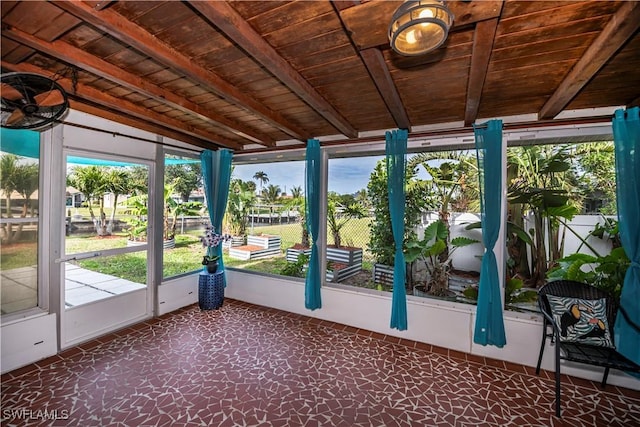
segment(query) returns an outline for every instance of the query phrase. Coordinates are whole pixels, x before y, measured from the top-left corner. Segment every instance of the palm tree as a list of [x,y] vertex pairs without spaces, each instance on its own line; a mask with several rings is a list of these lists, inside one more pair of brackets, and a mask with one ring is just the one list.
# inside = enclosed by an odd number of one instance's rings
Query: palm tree
[[262,171],[259,171],[254,174],[253,179],[259,182],[260,184],[260,194],[262,194],[263,186],[263,184],[265,184],[270,181],[266,173]]
[[114,196],[112,213],[106,230],[107,234],[112,234],[117,208],[117,202],[119,195],[127,195],[132,193],[135,188],[135,183],[127,171],[119,169],[112,169],[106,174],[105,191],[113,194]]
[[251,181],[245,182],[239,179],[235,179],[231,181],[228,204],[225,218],[231,233],[236,236],[242,236],[246,234],[246,230],[248,226],[248,216],[250,209],[254,206],[256,198],[255,191],[255,184]]
[[[12,218],[11,205],[11,194],[16,190],[15,177],[15,171],[17,167],[18,156],[11,154],[7,155],[2,155],[0,162],[0,187],[4,192],[6,199],[6,206],[7,218]],[[12,222],[7,222],[4,228],[5,235],[4,238],[9,242],[12,240]]]
[[[31,163],[33,164],[19,165],[15,168],[13,180],[15,184],[15,190],[22,195],[23,201],[23,208],[20,217],[25,219],[30,209],[32,209],[30,197],[38,189],[39,181],[39,165]],[[9,241],[18,241],[24,225],[21,223],[14,234]],[[33,217],[33,211],[31,213]]]
[[[555,264],[556,260],[562,257],[564,237],[564,232],[560,235],[560,224],[572,218],[578,211],[573,195],[570,191],[573,185],[569,147],[549,146],[524,146],[508,152],[507,166],[508,174],[514,178],[509,182],[508,199],[510,210],[515,204],[518,208],[518,215],[511,215],[518,226],[523,226],[522,218],[525,213],[532,213],[534,224],[531,242],[531,282],[537,287],[545,283],[547,270]],[[525,253],[521,252],[520,256],[524,257]]]
[[269,222],[271,223],[272,219],[273,209],[273,204],[277,202],[281,192],[280,186],[276,185],[270,184],[267,188],[263,189],[262,194],[265,203],[269,204],[270,214]]
[[[106,181],[104,171],[96,166],[80,167],[77,166],[72,169],[72,173],[68,178],[68,184],[82,193],[87,201],[90,215],[99,236],[106,233],[106,218],[104,214],[103,197],[105,190],[105,185]],[[92,206],[92,199],[99,198],[100,204],[100,222],[96,218]],[[102,226],[99,225],[102,221]]]
[[[479,210],[479,198],[476,159],[462,151],[449,151],[447,152],[430,152],[420,153],[412,157],[408,162],[407,169],[413,169],[422,166],[430,176],[429,180],[419,182],[430,192],[435,196],[438,204],[438,215],[440,220],[446,226],[447,236],[450,236],[450,207],[454,206],[459,209],[470,209]],[[447,245],[441,255],[442,262],[448,258],[449,243],[446,239]]]
[[[0,165],[0,169],[1,187],[5,194],[7,199],[7,218],[13,217],[11,205],[11,193],[16,192],[22,196],[23,202],[22,211],[19,217],[24,218],[29,214],[29,210],[32,209],[30,197],[38,189],[39,179],[39,168],[37,164],[18,164],[19,157],[11,154],[3,156]],[[10,243],[19,239],[24,225],[21,222],[14,233],[13,228],[11,223],[7,223],[4,230],[6,243]]]
[[300,223],[301,227],[301,244],[305,247],[309,247],[310,239],[306,224],[305,199],[304,195],[300,186],[292,188],[292,198],[287,202],[286,207],[288,210],[295,209],[298,213],[298,219]]
[[303,193],[302,187],[300,186],[293,186],[291,190],[291,195],[293,199],[302,197]]
[[362,218],[366,216],[366,210],[360,205],[356,203],[344,206],[340,206],[338,196],[330,193],[327,205],[327,216],[328,226],[332,235],[335,247],[341,247],[341,230],[351,219],[358,218]]

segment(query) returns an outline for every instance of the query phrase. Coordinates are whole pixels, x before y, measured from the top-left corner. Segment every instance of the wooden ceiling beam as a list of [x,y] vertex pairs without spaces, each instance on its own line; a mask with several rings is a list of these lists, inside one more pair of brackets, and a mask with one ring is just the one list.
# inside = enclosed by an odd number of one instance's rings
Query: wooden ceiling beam
[[400,129],[410,129],[410,121],[399,93],[384,59],[382,52],[377,48],[370,48],[359,51],[360,55],[370,75],[389,111]]
[[[216,124],[229,123],[228,119],[216,115],[214,121],[210,112],[170,91],[166,90],[147,80],[132,74],[116,66],[98,58],[84,51],[61,41],[48,42],[16,29],[4,29],[3,35],[38,51],[43,52],[57,59],[81,68],[98,76],[114,82],[134,91],[149,97],[163,104],[167,104],[189,114],[193,114],[206,121],[210,121]],[[275,146],[275,140],[269,143],[259,142],[264,145]],[[256,135],[248,138],[248,142],[255,142]],[[220,126],[228,130],[228,126]]]
[[176,132],[164,127],[154,125],[145,120],[141,120],[136,118],[124,115],[120,112],[111,110],[95,104],[89,103],[81,99],[77,99],[69,99],[70,108],[82,112],[106,119],[115,122],[162,136],[174,139],[196,147],[207,149],[215,150],[219,147],[217,145],[195,137],[192,137],[181,132]]
[[300,73],[296,70],[266,41],[242,17],[229,3],[221,1],[209,2],[198,1],[190,3],[191,7],[199,11],[205,18],[245,51],[255,60],[263,66],[340,132],[348,137],[356,137],[358,133],[356,129],[324,98],[308,83]]
[[474,31],[474,36],[470,70],[469,74],[465,107],[465,117],[464,122],[465,126],[469,126],[474,123],[478,115],[479,107],[490,58],[493,47],[496,31],[498,24],[498,17],[492,19],[478,22]]
[[126,19],[110,8],[102,10],[96,10],[82,1],[55,1],[56,6],[77,17],[126,44],[145,54],[162,64],[175,70],[215,93],[229,102],[249,111],[282,131],[295,138],[304,140],[310,137],[303,129],[287,120],[280,114],[268,108],[226,81],[216,74],[195,63],[191,59],[162,42],[143,28]]
[[[407,113],[394,81],[384,59],[382,52],[377,48],[371,48],[358,51],[363,63],[394,120],[399,129],[410,129],[411,124]],[[346,25],[341,15],[341,11],[361,4],[359,0],[345,0],[343,1],[332,1],[332,4],[341,22],[342,26],[346,29]],[[355,42],[351,38],[351,34],[346,30],[352,44],[357,49]]]
[[629,1],[622,3],[620,7],[561,83],[556,90],[543,106],[538,115],[539,119],[551,119],[560,113],[575,97],[580,91],[615,54],[634,34],[640,27],[640,2]]
[[[183,122],[153,111],[122,98],[111,96],[105,92],[80,83],[73,84],[70,78],[60,78],[55,81],[62,86],[69,96],[82,99],[91,103],[102,105],[106,107],[152,123],[194,137],[210,141],[217,145],[233,149],[242,149],[242,145],[219,136],[190,126],[186,126]],[[29,72],[49,76],[49,72],[38,67],[27,63],[23,63],[18,65],[1,61],[1,67],[12,71],[23,72]],[[198,145],[205,148],[210,148],[210,144]]]

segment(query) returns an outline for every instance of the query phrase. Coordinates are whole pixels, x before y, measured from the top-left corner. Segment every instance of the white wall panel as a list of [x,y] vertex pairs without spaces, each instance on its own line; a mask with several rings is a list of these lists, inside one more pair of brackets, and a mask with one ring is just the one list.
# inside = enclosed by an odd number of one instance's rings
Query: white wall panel
[[64,349],[112,331],[119,329],[151,317],[146,312],[147,297],[146,288],[102,300],[67,309],[63,318],[64,324],[61,333],[63,339],[60,346]]
[[4,373],[48,357],[55,355],[57,351],[56,318],[55,314],[50,314],[30,318],[4,325],[0,328],[1,338],[1,372]]
[[198,275],[191,275],[165,281],[158,289],[158,303],[157,314],[162,315],[175,310],[189,305],[198,302]]

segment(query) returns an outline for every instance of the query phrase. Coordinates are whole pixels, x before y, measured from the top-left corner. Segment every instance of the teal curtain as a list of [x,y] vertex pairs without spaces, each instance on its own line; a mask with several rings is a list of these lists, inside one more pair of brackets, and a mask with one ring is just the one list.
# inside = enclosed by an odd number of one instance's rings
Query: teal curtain
[[640,176],[640,107],[635,107],[625,111],[621,109],[615,112],[613,120],[617,191],[617,202],[620,236],[623,247],[631,263],[626,273],[621,294],[621,309],[617,315],[614,328],[616,346],[618,351],[629,359],[640,364],[640,333],[629,322],[640,325]]
[[[233,153],[227,149],[220,149],[214,152],[210,150],[203,151],[200,156],[206,200],[210,221],[216,233],[222,233],[222,223],[226,208],[229,190],[231,173],[231,168]],[[208,255],[212,256],[216,255],[219,256],[219,270],[224,270],[224,264],[222,254],[222,244],[216,247],[208,249]],[[225,278],[225,287],[226,285],[226,276]]]
[[405,203],[405,179],[407,144],[408,130],[399,130],[385,133],[386,144],[385,148],[386,158],[387,186],[389,198],[389,207],[395,246],[392,307],[390,327],[402,330],[407,330],[407,312],[405,282],[406,265],[403,250]]
[[317,139],[311,139],[307,141],[306,156],[306,180],[305,203],[306,227],[311,237],[312,245],[312,249],[305,281],[305,308],[312,310],[321,308],[321,272],[317,243],[320,220],[320,185],[321,157],[320,144]]
[[480,191],[482,230],[482,235],[485,251],[482,259],[474,338],[475,343],[483,345],[493,345],[502,348],[506,342],[498,269],[494,248],[497,240],[500,228],[502,200],[502,120],[492,120],[483,125],[474,126],[476,152],[477,156]]

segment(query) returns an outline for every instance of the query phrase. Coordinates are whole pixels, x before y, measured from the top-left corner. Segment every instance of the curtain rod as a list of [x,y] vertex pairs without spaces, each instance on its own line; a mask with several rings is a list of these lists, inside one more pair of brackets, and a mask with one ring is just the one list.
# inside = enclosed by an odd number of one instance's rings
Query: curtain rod
[[64,121],[57,121],[59,123],[74,127],[110,134],[114,136],[119,136],[160,145],[175,148],[193,153],[200,154],[200,151],[188,148],[181,147],[181,146],[165,142],[158,141],[140,137],[125,134],[118,132],[110,131],[90,126],[73,123]]

